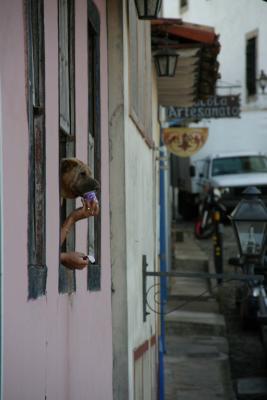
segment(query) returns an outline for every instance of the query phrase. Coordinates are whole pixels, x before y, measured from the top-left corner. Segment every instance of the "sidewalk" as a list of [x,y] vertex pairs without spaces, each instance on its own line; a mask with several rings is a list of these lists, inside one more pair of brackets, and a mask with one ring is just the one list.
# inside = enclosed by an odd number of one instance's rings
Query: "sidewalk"
[[[236,400],[232,387],[232,383],[230,375],[228,345],[225,335],[225,323],[224,318],[219,312],[218,304],[211,290],[211,282],[200,278],[171,278],[169,284],[169,295],[167,308],[166,323],[166,354],[164,358],[165,368],[165,400]],[[173,236],[184,241],[174,241],[173,250],[174,255],[173,268],[181,272],[210,272],[210,263],[207,256],[199,247],[191,232],[178,233],[175,230]]]

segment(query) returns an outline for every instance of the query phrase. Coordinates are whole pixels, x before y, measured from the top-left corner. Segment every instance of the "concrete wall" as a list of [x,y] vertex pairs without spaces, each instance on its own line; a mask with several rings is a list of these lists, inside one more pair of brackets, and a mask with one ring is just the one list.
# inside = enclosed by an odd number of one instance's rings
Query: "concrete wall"
[[[2,82],[3,171],[4,253],[4,273],[3,277],[4,293],[4,340],[3,344],[4,370],[3,392],[5,400],[44,400],[45,396],[49,399],[66,400],[91,398],[95,400],[112,399],[112,346],[110,290],[109,209],[108,138],[107,113],[107,53],[105,11],[105,0],[101,0],[97,2],[101,16],[101,103],[102,169],[101,174],[102,188],[101,209],[102,255],[102,287],[100,292],[89,293],[86,288],[86,271],[77,272],[77,292],[71,295],[58,295],[59,215],[58,159],[58,35],[57,2],[50,0],[44,2],[45,33],[46,101],[46,149],[47,153],[46,168],[47,181],[46,192],[47,221],[46,254],[48,270],[47,295],[33,301],[27,301],[27,232],[28,178],[28,154],[29,148],[27,119],[24,26],[22,2],[4,0],[1,4],[0,27],[0,67]],[[88,121],[87,66],[87,0],[75,0],[76,42],[76,117],[77,157],[86,161]],[[76,229],[77,250],[86,251],[87,221],[80,221]]]
[[[142,256],[146,255],[150,270],[157,268],[158,242],[158,165],[156,159],[157,151],[150,149],[130,116],[129,93],[129,50],[127,12],[127,1],[112,0],[108,3],[109,73],[110,80],[109,93],[110,151],[111,237],[112,279],[113,287],[113,333],[114,367],[113,371],[114,393],[116,400],[134,400],[134,351],[153,336],[156,332],[156,317],[152,312],[147,321],[143,324],[142,269]],[[157,146],[159,139],[159,129],[157,121],[157,102],[155,73],[152,65],[148,65],[153,75],[153,94],[151,100],[153,104],[153,137]],[[149,381],[145,378],[151,375],[151,363],[147,370],[143,371],[145,377],[144,386],[149,387]]]
[[[146,323],[143,323],[142,273],[142,256],[147,255],[148,270],[154,270],[156,265],[156,260],[158,252],[156,236],[156,220],[159,216],[155,212],[156,200],[158,197],[158,178],[155,173],[157,166],[157,162],[155,158],[157,154],[147,145],[132,119],[130,115],[129,90],[128,85],[125,85],[125,161],[126,207],[126,230],[127,278],[128,326],[129,379],[130,385],[129,400],[134,398],[133,388],[134,374],[133,368],[134,364],[133,355],[133,350],[137,348],[155,333],[156,316],[152,311]],[[154,121],[153,138],[156,144],[158,142],[158,134],[159,130],[156,124],[157,118],[156,75],[152,65],[148,65],[153,75],[154,85],[152,99]],[[129,77],[128,72],[131,67],[128,62],[129,56],[128,39],[124,41],[124,61],[125,59],[124,78],[125,82],[129,82]],[[125,39],[127,38],[127,25],[124,25],[125,31]],[[148,287],[153,283],[153,279],[148,279]],[[149,300],[153,308],[154,305],[152,295]],[[145,385],[150,382],[145,378]]]
[[110,236],[111,250],[112,280],[112,308],[113,352],[113,398],[119,400],[128,399],[129,393],[128,370],[128,318],[127,295],[127,272],[126,249],[126,211],[125,200],[126,196],[125,185],[125,149],[124,126],[124,85],[127,83],[122,79],[124,67],[123,50],[123,28],[124,22],[123,15],[123,0],[112,0],[107,3],[108,29],[108,45],[109,83],[109,126],[110,148],[110,224],[111,238]]
[[[165,0],[164,5],[164,17],[181,17],[185,22],[189,22],[213,26],[220,36],[221,50],[219,56],[221,79],[218,83],[218,94],[228,95],[241,93],[242,107],[241,119],[202,120],[198,126],[209,127],[209,139],[203,148],[194,158],[201,158],[211,152],[245,150],[267,152],[266,130],[267,126],[267,95],[263,96],[259,88],[256,98],[248,101],[246,95],[245,75],[246,71],[245,59],[246,49],[246,35],[258,29],[258,36],[257,77],[262,69],[267,73],[267,49],[266,45],[267,33],[267,4],[262,1],[238,0],[233,1],[229,0],[214,0],[210,1],[202,0],[191,0],[186,11],[180,14],[179,1],[174,6],[173,1]],[[230,85],[241,85],[238,89],[220,88]]]

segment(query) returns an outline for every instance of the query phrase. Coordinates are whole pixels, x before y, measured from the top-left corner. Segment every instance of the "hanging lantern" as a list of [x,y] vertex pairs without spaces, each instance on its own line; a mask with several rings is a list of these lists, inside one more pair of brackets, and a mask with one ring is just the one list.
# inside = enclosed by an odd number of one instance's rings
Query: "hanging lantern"
[[156,19],[158,15],[161,8],[162,2],[162,0],[135,0],[135,3],[138,16],[139,19],[148,20],[152,19]]
[[231,219],[236,236],[241,256],[249,260],[253,260],[255,262],[261,262],[266,250],[267,228],[267,209],[264,203],[259,197],[261,193],[256,187],[248,187],[243,193],[245,197],[240,201],[234,210],[231,215]]
[[267,76],[264,71],[265,70],[261,70],[261,72],[259,78],[257,80],[260,87],[262,91],[262,95],[263,94],[265,93],[265,89],[267,85]]
[[175,53],[168,49],[163,49],[154,54],[154,59],[158,76],[161,77],[172,77],[175,75],[178,57],[178,54]]

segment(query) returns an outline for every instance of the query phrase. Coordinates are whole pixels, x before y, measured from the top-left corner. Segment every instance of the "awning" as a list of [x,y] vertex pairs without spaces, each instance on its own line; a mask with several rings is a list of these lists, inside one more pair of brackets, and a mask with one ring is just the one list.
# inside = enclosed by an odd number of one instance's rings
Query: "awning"
[[220,50],[220,44],[218,40],[218,36],[212,27],[194,24],[186,23],[179,19],[163,19],[151,20],[152,53],[165,48],[174,50],[179,55],[175,77],[158,77],[158,86],[159,104],[162,106],[192,106],[195,102],[206,99],[210,96],[215,94],[216,81],[220,76],[218,72],[219,68],[219,64],[217,60],[217,56]]

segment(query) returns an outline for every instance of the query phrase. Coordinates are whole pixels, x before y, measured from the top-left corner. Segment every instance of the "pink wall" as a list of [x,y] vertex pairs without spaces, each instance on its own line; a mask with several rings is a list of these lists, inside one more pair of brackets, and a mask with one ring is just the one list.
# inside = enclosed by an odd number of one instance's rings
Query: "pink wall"
[[[46,394],[48,400],[77,400],[81,399],[104,400],[112,399],[112,360],[110,271],[109,212],[107,97],[107,77],[105,0],[97,1],[101,17],[101,101],[102,167],[101,177],[102,185],[101,213],[102,223],[102,274],[101,291],[95,293],[86,291],[86,271],[77,272],[77,292],[72,296],[58,294],[59,203],[58,172],[58,62],[57,35],[57,2],[53,0],[45,0],[46,105],[47,189],[46,197],[47,213],[47,262],[48,270],[47,295],[34,301],[27,301],[27,228],[28,134],[25,85],[24,27],[22,1],[3,0],[1,4],[0,23],[0,67],[2,76],[3,112],[4,235],[4,315],[3,319],[4,331],[3,345],[4,381],[4,400],[44,400]],[[87,20],[87,0],[76,0],[76,116],[77,158],[87,161]],[[77,228],[77,250],[86,251],[87,223],[81,220]]]

